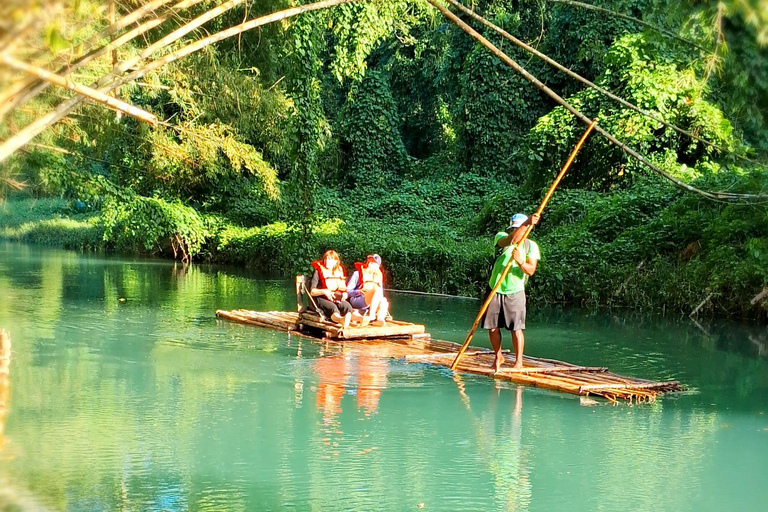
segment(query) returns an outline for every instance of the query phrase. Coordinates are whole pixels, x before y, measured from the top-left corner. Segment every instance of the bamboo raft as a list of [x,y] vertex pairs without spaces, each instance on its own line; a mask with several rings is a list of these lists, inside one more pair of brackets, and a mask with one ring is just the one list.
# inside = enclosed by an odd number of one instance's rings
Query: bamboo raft
[[[294,312],[275,311],[263,312],[240,309],[231,311],[219,310],[215,313],[218,317],[245,324],[274,329],[328,342],[341,344],[353,354],[368,354],[372,351],[381,356],[404,360],[408,363],[419,363],[450,368],[460,348],[456,343],[432,339],[423,325],[392,321],[383,327],[351,327],[344,331],[336,324],[322,320],[317,314],[306,311]],[[492,366],[494,355],[492,351],[482,348],[472,348],[466,352],[457,367],[457,371],[482,375],[515,383],[563,392],[581,396],[598,396],[615,403],[621,400],[637,403],[652,403],[660,394],[683,391],[683,387],[676,381],[659,382],[617,375],[602,367],[587,367],[559,361],[525,356],[522,369],[513,369],[514,356],[505,350],[505,362],[500,373],[494,373]]]

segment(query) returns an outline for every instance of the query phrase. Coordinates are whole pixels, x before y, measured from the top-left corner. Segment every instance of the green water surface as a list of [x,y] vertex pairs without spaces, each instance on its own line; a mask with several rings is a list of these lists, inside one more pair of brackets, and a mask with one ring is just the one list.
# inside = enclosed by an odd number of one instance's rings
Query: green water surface
[[[262,279],[238,269],[195,265],[186,269],[173,262],[102,257],[0,242],[0,327],[10,332],[12,343],[8,377],[0,380],[0,446],[0,508],[7,510],[244,510],[621,511],[768,511],[768,332],[765,327],[722,323],[697,326],[687,319],[530,308],[527,332],[527,353],[654,379],[678,379],[692,390],[645,406],[580,405],[578,397],[507,384],[476,376],[453,377],[447,370],[369,355],[359,358],[288,334],[216,320],[215,309],[290,310],[295,302],[290,281]],[[395,317],[425,324],[435,338],[462,341],[479,305],[477,301],[391,294]],[[476,343],[487,346],[487,336],[480,332]]]

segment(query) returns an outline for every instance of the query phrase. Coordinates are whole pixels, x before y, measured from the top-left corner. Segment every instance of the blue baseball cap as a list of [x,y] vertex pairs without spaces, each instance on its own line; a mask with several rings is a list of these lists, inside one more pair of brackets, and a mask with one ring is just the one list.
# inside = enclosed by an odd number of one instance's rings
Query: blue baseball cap
[[521,226],[528,220],[528,216],[521,213],[515,213],[510,219],[510,224],[507,229],[515,229]]

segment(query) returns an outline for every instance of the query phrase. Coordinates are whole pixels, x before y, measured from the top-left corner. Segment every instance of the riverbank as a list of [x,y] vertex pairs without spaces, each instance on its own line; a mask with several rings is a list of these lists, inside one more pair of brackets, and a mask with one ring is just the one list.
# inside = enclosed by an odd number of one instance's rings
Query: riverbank
[[[348,265],[375,251],[383,256],[391,288],[482,297],[493,254],[490,241],[494,227],[503,225],[508,197],[504,194],[491,197],[479,214],[440,221],[416,211],[394,217],[357,219],[340,209],[344,218],[322,219],[314,223],[307,239],[300,229],[279,221],[255,227],[243,227],[222,217],[200,213],[187,206],[154,199],[140,202],[140,207],[105,208],[91,212],[78,211],[72,202],[54,199],[13,198],[0,205],[0,238],[76,250],[181,257],[184,252],[197,261],[236,264],[287,277],[307,269],[311,260],[327,248],[336,248]],[[765,239],[729,228],[741,215],[737,207],[697,208],[697,200],[670,190],[667,197],[631,190],[609,194],[564,191],[555,197],[535,237],[543,251],[537,275],[529,282],[529,299],[534,303],[570,303],[585,307],[623,307],[674,314],[688,314],[704,301],[698,315],[766,319],[766,302],[750,303],[768,281],[767,254],[759,250]],[[752,218],[751,229],[759,230],[761,225]]]

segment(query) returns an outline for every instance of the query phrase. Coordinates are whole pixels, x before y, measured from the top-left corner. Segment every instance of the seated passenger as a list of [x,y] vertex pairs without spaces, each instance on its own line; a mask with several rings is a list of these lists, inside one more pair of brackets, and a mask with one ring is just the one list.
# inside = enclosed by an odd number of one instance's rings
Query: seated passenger
[[346,289],[345,274],[338,253],[333,250],[327,250],[322,259],[311,263],[314,271],[310,284],[310,295],[319,312],[326,318],[342,325],[344,330],[348,328],[353,317],[361,322],[362,318],[347,301],[348,295]]
[[350,304],[365,315],[364,319],[373,320],[370,325],[381,326],[386,325],[386,318],[388,314],[389,303],[383,296],[383,274],[381,270],[381,257],[377,254],[367,256],[365,263],[355,263],[356,270],[352,275],[347,286]]

